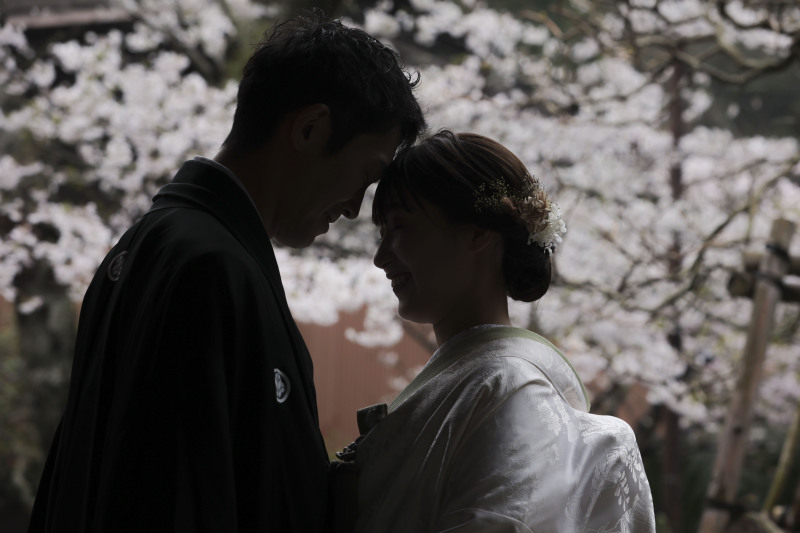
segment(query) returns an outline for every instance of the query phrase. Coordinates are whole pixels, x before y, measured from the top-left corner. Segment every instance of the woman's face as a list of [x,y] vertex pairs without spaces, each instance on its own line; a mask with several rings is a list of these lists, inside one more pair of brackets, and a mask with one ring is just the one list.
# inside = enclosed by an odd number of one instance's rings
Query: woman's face
[[410,212],[397,202],[389,207],[385,224],[380,226],[381,241],[374,258],[374,264],[385,271],[399,302],[399,316],[415,322],[436,324],[459,312],[459,305],[468,298],[470,285],[475,273],[473,256],[469,252],[471,233],[469,226],[455,224],[446,219],[441,210],[423,199],[421,206],[409,201]]

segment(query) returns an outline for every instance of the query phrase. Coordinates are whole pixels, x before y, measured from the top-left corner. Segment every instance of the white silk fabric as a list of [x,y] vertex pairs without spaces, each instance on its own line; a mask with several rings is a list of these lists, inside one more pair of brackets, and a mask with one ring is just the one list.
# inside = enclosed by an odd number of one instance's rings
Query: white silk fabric
[[586,393],[579,378],[561,353],[544,339],[522,329],[503,327],[469,331],[444,347],[435,359],[409,386],[389,412],[358,445],[356,461],[359,466],[358,511],[357,532],[568,533],[655,533],[652,497],[632,428],[618,418],[589,414]]

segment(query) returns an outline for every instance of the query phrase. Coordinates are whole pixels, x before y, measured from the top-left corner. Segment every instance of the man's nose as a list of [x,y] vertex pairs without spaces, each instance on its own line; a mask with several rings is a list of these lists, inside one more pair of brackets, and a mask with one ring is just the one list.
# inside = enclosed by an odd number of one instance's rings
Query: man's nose
[[354,196],[348,201],[344,205],[343,216],[349,219],[354,219],[358,216],[362,204],[366,189],[362,189]]

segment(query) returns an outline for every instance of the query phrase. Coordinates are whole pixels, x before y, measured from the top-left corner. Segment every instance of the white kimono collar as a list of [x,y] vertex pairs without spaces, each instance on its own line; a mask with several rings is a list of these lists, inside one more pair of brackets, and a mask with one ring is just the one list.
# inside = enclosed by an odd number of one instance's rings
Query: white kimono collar
[[458,335],[440,347],[435,356],[389,406],[388,410],[390,413],[433,377],[470,351],[479,348],[485,348],[486,343],[495,341],[528,342],[535,342],[539,347],[544,346],[559,355],[559,361],[555,364],[556,368],[552,368],[553,364],[544,364],[544,358],[539,362],[537,355],[541,354],[541,350],[525,350],[528,359],[542,371],[565,399],[576,409],[588,411],[590,407],[588,396],[584,385],[571,364],[560,350],[542,336],[521,328],[502,326],[485,328],[473,328]]

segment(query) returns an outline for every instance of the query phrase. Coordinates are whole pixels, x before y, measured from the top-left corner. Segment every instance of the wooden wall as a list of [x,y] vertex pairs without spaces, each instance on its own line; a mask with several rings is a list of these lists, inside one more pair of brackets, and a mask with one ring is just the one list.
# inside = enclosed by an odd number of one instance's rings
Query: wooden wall
[[406,335],[397,346],[368,348],[354,343],[346,339],[345,332],[348,327],[359,329],[363,321],[363,312],[343,315],[338,323],[328,327],[311,324],[298,323],[314,362],[314,374],[321,429],[331,453],[354,440],[357,435],[356,412],[359,408],[378,403],[388,403],[395,398],[404,385],[427,361],[431,354],[428,349]]

